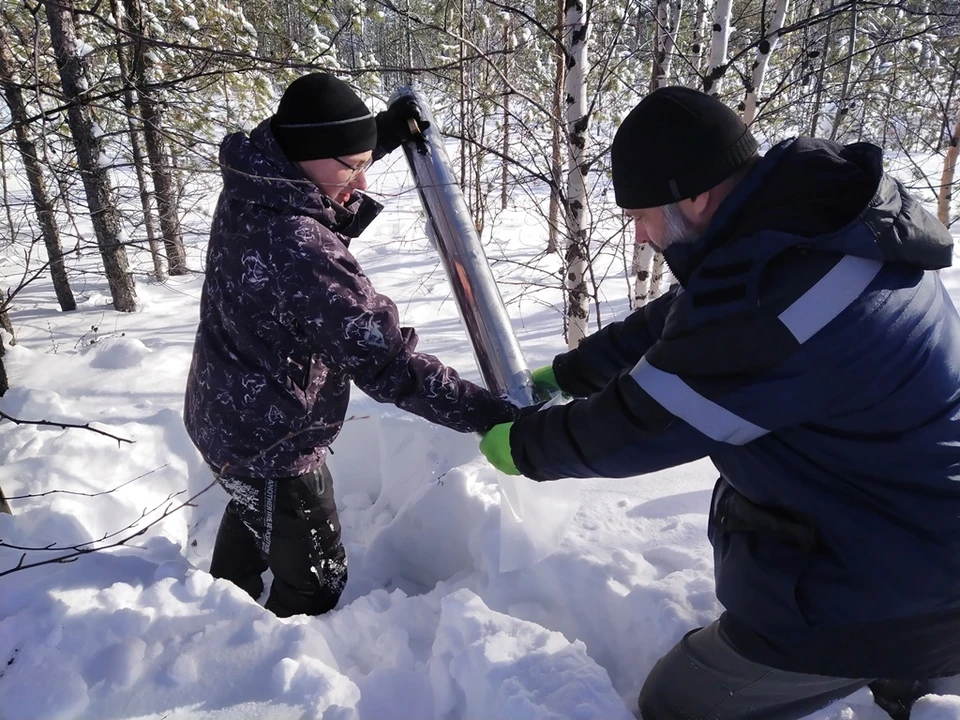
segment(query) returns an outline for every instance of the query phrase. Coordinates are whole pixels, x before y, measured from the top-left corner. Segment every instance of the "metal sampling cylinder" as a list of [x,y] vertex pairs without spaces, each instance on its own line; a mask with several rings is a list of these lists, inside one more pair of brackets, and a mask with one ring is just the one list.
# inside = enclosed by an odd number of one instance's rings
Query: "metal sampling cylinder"
[[401,87],[392,95],[391,104],[404,97],[414,97],[423,119],[431,123],[415,140],[404,142],[403,148],[415,181],[420,199],[427,216],[427,232],[441,258],[461,316],[471,341],[475,357],[485,385],[492,392],[506,396],[521,407],[538,401],[529,370],[519,347],[508,315],[459,185],[443,147],[439,128],[422,94],[412,87]]

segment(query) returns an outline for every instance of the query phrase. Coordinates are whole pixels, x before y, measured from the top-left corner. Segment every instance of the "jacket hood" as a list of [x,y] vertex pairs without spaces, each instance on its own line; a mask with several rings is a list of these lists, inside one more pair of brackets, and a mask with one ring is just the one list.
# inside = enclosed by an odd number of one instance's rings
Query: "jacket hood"
[[718,248],[724,248],[725,263],[738,254],[755,260],[758,254],[769,258],[792,246],[802,245],[820,250],[888,261],[904,262],[925,269],[939,269],[952,264],[953,240],[949,232],[909,194],[901,183],[883,172],[881,149],[867,142],[843,146],[826,140],[802,138],[781,143],[767,153],[721,205],[705,235],[693,243],[670,246],[664,254],[682,283]]
[[219,161],[224,185],[223,192],[225,197],[247,203],[261,206],[276,213],[309,216],[348,238],[357,237],[382,210],[382,206],[367,195],[356,192],[346,205],[341,205],[325,195],[299,168],[287,159],[274,136],[268,119],[259,124],[248,136],[239,132],[228,135],[220,144]]

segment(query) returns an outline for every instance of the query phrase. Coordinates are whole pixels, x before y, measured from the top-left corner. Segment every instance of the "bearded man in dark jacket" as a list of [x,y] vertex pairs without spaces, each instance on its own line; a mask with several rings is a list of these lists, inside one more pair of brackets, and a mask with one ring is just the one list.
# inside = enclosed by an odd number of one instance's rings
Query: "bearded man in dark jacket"
[[416,352],[417,336],[413,329],[400,327],[397,308],[390,299],[377,293],[348,248],[383,208],[363,192],[369,163],[410,137],[418,117],[414,104],[397,104],[375,117],[348,85],[331,75],[317,73],[298,78],[286,89],[276,113],[249,134],[233,133],[222,141],[219,157],[224,183],[212,223],[196,340],[186,388],[184,418],[188,433],[231,497],[219,527],[210,570],[212,576],[229,579],[257,598],[263,590],[262,572],[269,566],[275,578],[265,607],[280,616],[324,613],[336,605],[348,576],[330,475],[324,463],[326,451],[341,429],[349,399],[350,380],[375,400],[389,403],[460,432],[477,432],[516,417],[514,405],[463,379],[433,356]]
[[636,225],[637,238],[660,247],[680,286],[595,334],[533,375],[580,399],[496,427],[484,437],[482,450],[501,469],[543,481],[564,477],[632,477],[709,456],[720,473],[709,512],[708,535],[713,545],[717,597],[726,609],[717,622],[688,634],[656,664],[643,686],[639,703],[643,720],[794,720],[868,684],[893,717],[904,717],[921,680],[960,672],[960,318],[936,271],[952,264],[952,236],[882,166],[882,150],[868,143],[845,145],[805,137],[780,143],[760,158],[751,133],[732,110],[702,92],[673,86],[649,94],[624,120],[611,147],[615,200]]

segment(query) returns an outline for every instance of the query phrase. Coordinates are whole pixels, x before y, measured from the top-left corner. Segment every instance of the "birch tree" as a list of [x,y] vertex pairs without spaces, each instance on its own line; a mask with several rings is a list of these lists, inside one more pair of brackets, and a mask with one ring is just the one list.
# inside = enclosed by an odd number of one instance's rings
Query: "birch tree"
[[654,14],[655,20],[655,50],[653,60],[653,69],[651,75],[651,91],[668,84],[673,59],[675,54],[677,33],[679,28],[683,5],[683,0],[657,0]]
[[850,11],[850,24],[848,38],[848,49],[840,98],[838,99],[836,111],[831,129],[830,140],[836,140],[841,122],[848,109],[847,104],[855,52],[857,32],[857,3],[852,1]]
[[708,68],[703,80],[703,91],[716,97],[720,94],[723,74],[726,70],[726,61],[729,38],[731,13],[733,0],[716,0],[714,11],[714,19]]
[[[651,76],[650,91],[654,92],[668,84],[682,13],[682,0],[658,0],[655,16],[657,20],[655,30],[656,46]],[[637,309],[661,294],[664,269],[664,257],[649,242],[639,242],[635,240],[631,274],[633,278],[633,294],[629,301],[632,309]]]
[[[816,85],[811,123],[809,133],[810,137],[816,137],[820,126],[824,89],[825,78],[828,67],[828,58],[830,46],[833,16],[831,12],[827,18],[823,41],[823,46],[820,52],[820,67],[815,79]],[[829,10],[833,10],[834,0],[825,0],[825,7]]]
[[706,16],[707,6],[706,0],[695,0],[695,12],[692,31],[692,40],[690,48],[690,53],[694,58],[695,70],[699,71],[704,54],[705,34],[703,25]]
[[115,309],[122,312],[136,311],[136,294],[125,248],[121,242],[120,223],[116,194],[103,153],[103,144],[87,95],[89,87],[82,53],[86,46],[79,42],[73,20],[73,0],[48,0],[44,5],[62,89],[67,106],[67,117],[92,223]]
[[582,0],[566,0],[565,12],[566,82],[568,164],[566,213],[567,217],[567,233],[565,253],[566,281],[566,325],[568,346],[575,349],[587,333],[589,306],[586,277],[588,269],[587,241],[588,215],[588,197],[584,174],[588,136],[589,114],[587,99],[588,17]]
[[[512,48],[512,32],[510,16],[505,14],[503,20],[503,75],[506,85],[502,101],[502,152],[504,157],[509,157],[510,153],[511,129],[510,100],[511,95],[509,85]],[[508,190],[509,170],[508,163],[503,162],[501,173],[501,209],[506,210],[508,201]]]
[[763,37],[757,48],[757,53],[751,71],[750,80],[747,89],[743,119],[745,124],[750,125],[756,118],[758,99],[770,57],[778,45],[780,38],[780,31],[783,26],[788,8],[789,0],[777,0],[774,14],[764,32]]
[[[554,46],[555,75],[553,89],[553,102],[552,107],[554,120],[552,124],[551,143],[551,189],[548,214],[548,239],[547,252],[554,253],[558,250],[559,213],[561,202],[562,177],[564,168],[563,153],[563,143],[565,124],[559,120],[565,115],[564,110],[567,58],[565,45],[557,41]],[[558,37],[562,37],[565,20],[565,8],[566,0],[556,0],[556,29]]]
[[956,165],[958,154],[960,150],[960,121],[953,130],[945,156],[943,169],[940,181],[938,197],[938,218],[946,227],[950,228],[950,212],[952,204]]

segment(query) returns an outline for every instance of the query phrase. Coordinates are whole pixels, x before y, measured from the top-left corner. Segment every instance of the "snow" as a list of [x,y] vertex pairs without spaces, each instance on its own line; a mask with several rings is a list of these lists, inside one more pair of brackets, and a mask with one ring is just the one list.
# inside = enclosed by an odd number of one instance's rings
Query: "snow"
[[76,38],[74,41],[75,49],[76,53],[79,58],[83,58],[95,51],[95,48],[80,38]]
[[[60,313],[50,288],[38,282],[17,298],[11,314],[20,342],[6,350],[12,388],[0,401],[0,409],[19,419],[85,424],[131,443],[79,429],[0,423],[0,483],[16,514],[0,520],[0,682],[3,720],[97,720],[117,718],[197,720],[300,719],[347,720],[509,718],[536,720],[630,720],[640,688],[652,665],[688,630],[711,621],[721,610],[714,593],[706,514],[716,470],[706,460],[641,478],[520,487],[520,493],[558,493],[560,506],[575,510],[560,538],[530,515],[529,494],[523,496],[527,526],[502,516],[501,476],[479,456],[476,438],[439,428],[354,392],[347,423],[330,456],[351,576],[338,609],[322,617],[278,619],[231,584],[207,574],[214,535],[226,498],[185,434],[180,414],[203,280],[199,275],[172,278],[162,284],[148,281],[149,257],[137,257],[139,313],[113,313],[105,283],[91,276],[77,288],[78,312]],[[374,189],[388,209],[352,247],[379,290],[395,298],[405,323],[417,326],[423,350],[436,354],[471,379],[479,378],[438,260],[423,234],[420,215],[401,162],[390,159]],[[502,285],[529,365],[542,365],[563,349],[557,291],[526,292]],[[512,272],[540,254],[544,240],[532,231],[527,208],[520,203],[497,220],[496,251],[516,262],[496,264],[498,274]],[[946,679],[916,705],[915,720],[960,719],[960,679]],[[816,720],[884,720],[866,688],[810,717]],[[603,297],[606,320],[626,312],[626,283],[611,273]],[[202,267],[203,243],[189,246],[189,267]],[[960,293],[960,273],[944,273],[950,291]],[[60,557],[74,560],[10,570]],[[89,252],[74,269],[95,260]]]
[[954,696],[935,695],[931,694],[918,700],[911,714],[912,720],[957,720],[960,716],[960,697]]

